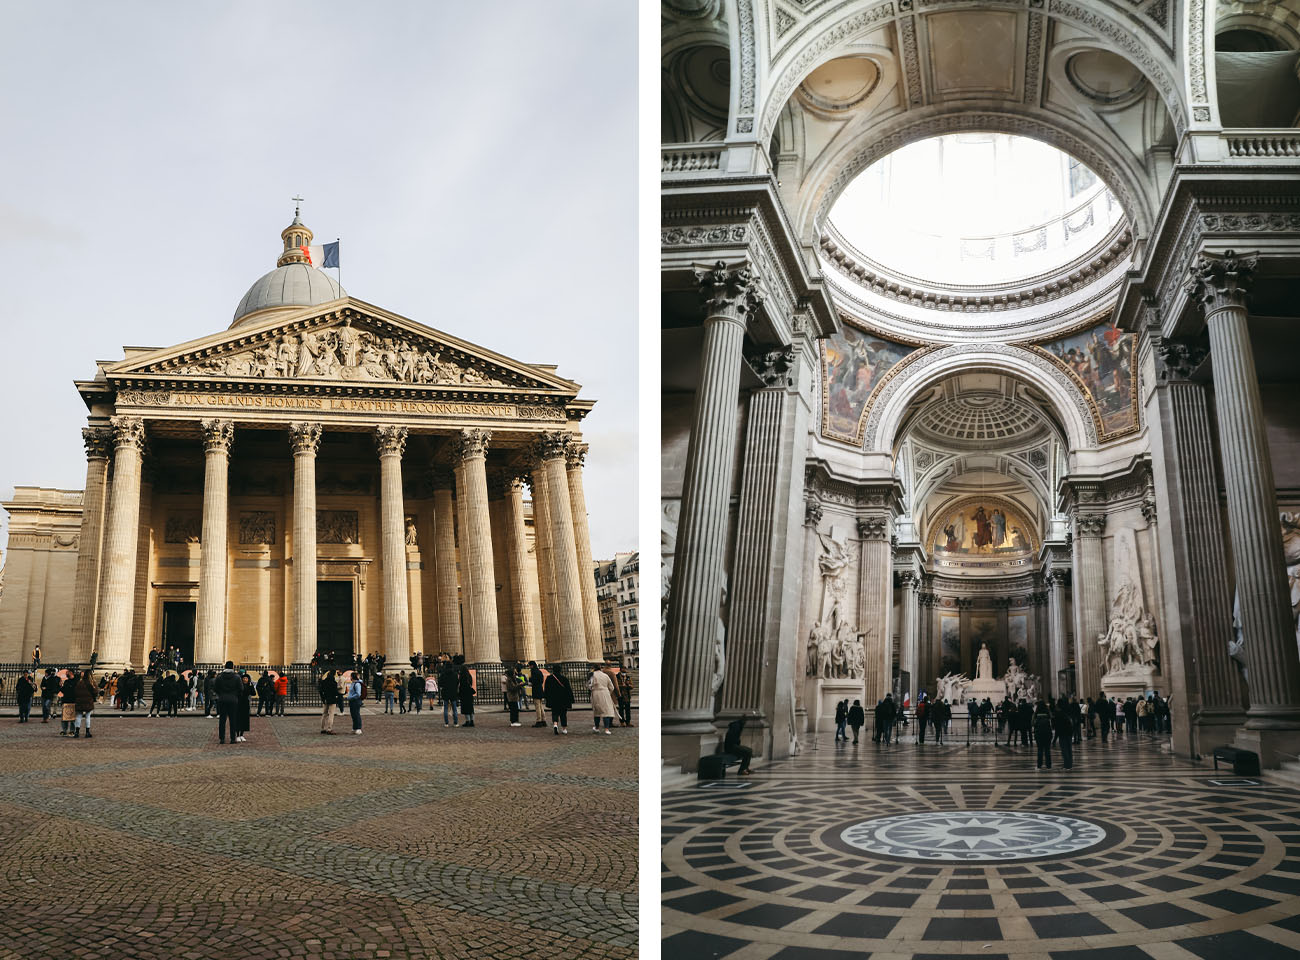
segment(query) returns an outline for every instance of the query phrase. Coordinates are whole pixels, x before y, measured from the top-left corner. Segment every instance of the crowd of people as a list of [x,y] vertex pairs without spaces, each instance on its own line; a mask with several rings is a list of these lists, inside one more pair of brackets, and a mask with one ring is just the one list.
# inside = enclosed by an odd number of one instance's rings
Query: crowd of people
[[[203,716],[217,719],[220,744],[247,742],[252,716],[280,716],[299,699],[298,677],[264,668],[256,679],[228,661],[222,670],[183,669],[183,659],[173,650],[154,649],[145,675],[129,669],[96,679],[92,670],[45,668],[38,682],[35,669],[22,673],[15,687],[20,723],[29,722],[33,701],[39,699],[45,724],[57,713],[62,719],[61,736],[90,736],[90,716],[96,705],[107,703],[126,713],[145,708],[145,676],[153,677],[148,717],[173,717],[202,708]],[[445,726],[475,727],[475,706],[480,696],[475,669],[466,665],[463,655],[411,656],[411,670],[387,671],[383,655],[341,658],[320,652],[313,659],[322,706],[322,734],[333,734],[333,718],[346,710],[351,716],[353,733],[361,735],[361,707],[369,696],[382,703],[384,714],[403,715],[442,705]],[[511,727],[523,726],[519,716],[530,699],[537,713],[533,727],[547,727],[547,713],[556,736],[568,734],[568,713],[575,701],[570,679],[561,670],[549,670],[531,661],[503,665],[500,683],[502,710],[509,713]],[[591,692],[592,732],[610,735],[616,718],[622,726],[632,726],[632,680],[628,673],[602,667],[588,671],[587,685]]]

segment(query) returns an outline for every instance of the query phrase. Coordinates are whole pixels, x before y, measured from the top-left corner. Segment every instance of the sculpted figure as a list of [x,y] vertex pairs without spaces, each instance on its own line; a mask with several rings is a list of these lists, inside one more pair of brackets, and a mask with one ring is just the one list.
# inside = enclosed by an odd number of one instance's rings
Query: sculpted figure
[[819,632],[821,628],[821,622],[817,621],[810,631],[807,644],[806,676],[817,676],[819,671],[819,655],[820,651],[819,638]]
[[726,626],[723,614],[726,608],[728,592],[726,579],[724,574],[720,597],[713,651],[714,669],[711,681],[711,695],[716,696],[721,689],[725,678],[725,648]]
[[342,364],[347,367],[357,367],[361,335],[346,322],[337,332],[339,356]]
[[991,655],[987,647],[987,643],[981,643],[981,647],[977,657],[977,678],[980,680],[990,680],[994,679]]
[[1143,665],[1155,666],[1157,662],[1156,651],[1158,640],[1154,618],[1147,612],[1138,624],[1137,633]]

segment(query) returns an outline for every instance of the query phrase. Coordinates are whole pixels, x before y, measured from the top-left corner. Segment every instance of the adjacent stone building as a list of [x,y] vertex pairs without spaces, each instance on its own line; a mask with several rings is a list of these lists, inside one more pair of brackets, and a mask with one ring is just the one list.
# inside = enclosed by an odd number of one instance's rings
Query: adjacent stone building
[[99,363],[93,377],[75,384],[90,413],[83,437],[88,461],[85,494],[20,487],[10,510],[9,590],[0,609],[0,661],[26,660],[39,642],[46,660],[86,661],[93,650],[105,666],[141,665],[152,647],[178,646],[190,662],[303,663],[319,651],[378,653],[403,663],[413,651],[463,653],[471,664],[514,658],[569,662],[600,661],[602,653],[583,482],[582,420],[594,405],[552,366],[521,362],[356,299],[307,261],[312,234],[296,213],[275,266],[241,299],[228,330],[168,348],[126,348],[124,360]]
[[617,553],[614,559],[596,564],[595,574],[601,617],[601,625],[605,659],[619,664],[629,670],[639,670],[639,552]]

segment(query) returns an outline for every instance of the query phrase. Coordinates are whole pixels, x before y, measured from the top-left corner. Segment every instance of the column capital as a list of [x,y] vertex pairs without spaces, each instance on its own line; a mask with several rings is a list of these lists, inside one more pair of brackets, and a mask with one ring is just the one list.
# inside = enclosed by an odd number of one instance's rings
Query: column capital
[[566,461],[568,468],[572,469],[577,468],[581,468],[585,466],[585,457],[589,451],[589,445],[575,440],[568,444],[565,453]]
[[310,454],[314,456],[318,451],[323,429],[321,424],[309,422],[292,422],[289,426],[289,433],[290,441],[294,454]]
[[111,456],[113,444],[113,429],[108,427],[88,427],[82,428],[82,434],[87,460],[107,459]]
[[137,417],[121,416],[113,416],[110,421],[115,447],[134,446],[142,456],[145,451],[147,439],[143,419]]
[[451,447],[453,459],[458,463],[475,458],[485,458],[488,445],[492,436],[490,431],[478,429],[463,429],[453,438]]
[[199,421],[203,434],[205,452],[221,452],[228,456],[234,435],[234,422],[229,420],[207,419]]
[[518,493],[522,496],[523,489],[528,480],[525,474],[516,474],[507,478],[504,483],[506,495],[511,495]]
[[1101,537],[1105,530],[1107,519],[1107,514],[1081,514],[1076,515],[1076,525],[1079,537]]
[[856,522],[858,534],[864,540],[875,540],[884,541],[890,539],[888,518],[884,516],[870,516],[866,517],[859,517]]
[[1155,367],[1158,380],[1163,382],[1188,380],[1209,354],[1208,346],[1187,340],[1171,338],[1153,338]]
[[750,368],[767,387],[787,387],[793,385],[793,379],[789,373],[795,362],[795,347],[791,346],[765,346],[744,352],[744,359]]
[[1223,255],[1201,252],[1189,267],[1190,277],[1188,285],[1190,295],[1204,305],[1207,316],[1220,310],[1231,307],[1244,308],[1255,269],[1258,263],[1258,253],[1240,254],[1228,249]]
[[724,319],[743,324],[762,304],[763,298],[757,287],[757,280],[748,261],[742,261],[729,265],[720,259],[712,265],[697,265],[694,272],[705,305],[706,319]]
[[911,570],[899,571],[898,575],[900,586],[905,589],[909,588],[915,593],[919,591],[920,585],[920,578],[916,572]]
[[823,508],[820,502],[814,499],[807,499],[805,502],[805,524],[815,528],[821,521],[823,514]]
[[381,425],[374,428],[374,438],[378,452],[381,458],[387,456],[396,456],[400,458],[403,455],[409,431],[405,426]]
[[573,442],[571,434],[565,431],[550,431],[542,434],[533,441],[532,450],[534,457],[539,461],[543,462],[566,457],[568,448]]

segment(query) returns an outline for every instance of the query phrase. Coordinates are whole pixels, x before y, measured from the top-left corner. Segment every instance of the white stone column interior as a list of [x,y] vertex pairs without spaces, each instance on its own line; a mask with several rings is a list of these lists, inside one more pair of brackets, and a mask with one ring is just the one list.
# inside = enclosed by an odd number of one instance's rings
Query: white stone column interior
[[199,599],[196,615],[194,660],[196,664],[220,664],[226,659],[227,586],[229,561],[227,544],[228,518],[228,467],[230,451],[234,436],[234,422],[227,420],[201,420],[205,455],[204,495],[200,547]]
[[322,427],[320,423],[296,422],[290,424],[289,434],[294,460],[293,538],[292,573],[294,626],[292,650],[294,663],[308,663],[315,654],[317,643],[317,597],[316,458],[322,435]]
[[919,596],[920,578],[914,571],[903,571],[900,575],[900,670],[908,673],[910,677],[909,688],[903,692],[915,695],[920,683],[918,675],[919,667]]
[[460,432],[455,444],[457,498],[462,519],[460,543],[466,590],[465,658],[468,663],[498,663],[500,659],[491,534],[485,461],[487,446],[492,436],[488,431],[467,429]]
[[103,553],[103,572],[97,630],[97,645],[103,667],[120,668],[130,662],[132,630],[134,611],[143,452],[146,441],[144,422],[140,418],[120,416],[111,418],[114,448],[113,471]]
[[719,261],[712,269],[696,272],[705,300],[704,339],[701,354],[701,373],[689,440],[663,654],[663,734],[704,735],[713,733],[713,701],[714,649],[721,599],[728,505],[733,485],[742,348],[747,318],[761,302],[752,289],[754,282],[747,263],[731,267]]
[[[820,602],[820,594],[815,590],[802,590],[801,595],[798,641],[796,647],[795,682],[796,698],[795,707],[796,733],[802,734],[809,729],[806,696],[806,688],[808,681],[808,640],[816,620],[821,612],[817,607]],[[805,500],[804,527],[803,578],[811,577],[815,568],[818,542],[817,528],[823,516],[822,505],[811,495]]]
[[1075,517],[1074,552],[1074,612],[1077,625],[1075,639],[1075,674],[1077,691],[1080,696],[1094,697],[1101,689],[1101,658],[1097,640],[1107,629],[1109,606],[1104,569],[1103,538],[1107,517],[1104,513],[1077,513]]
[[890,517],[886,514],[873,514],[857,519],[857,530],[860,538],[859,629],[865,633],[864,709],[891,692],[893,658],[890,617],[892,606],[892,553],[890,537]]
[[411,654],[408,589],[407,554],[405,536],[405,513],[401,465],[408,434],[407,427],[382,425],[375,428],[374,437],[380,461],[380,525],[384,654],[389,664],[406,664]]
[[506,550],[511,585],[512,613],[518,654],[524,661],[544,659],[544,652],[540,645],[535,623],[529,611],[528,590],[527,542],[523,498],[524,480],[518,477],[507,479],[505,490]]
[[1066,669],[1068,662],[1067,642],[1068,632],[1066,613],[1065,593],[1069,580],[1068,574],[1062,571],[1055,571],[1045,578],[1048,596],[1049,669],[1050,675],[1047,679],[1046,688],[1053,691],[1059,696],[1066,692],[1059,688],[1060,671]]
[[108,465],[113,452],[113,433],[109,427],[85,427],[82,432],[87,460],[87,471],[84,492],[77,562],[74,585],[69,659],[78,663],[87,661],[93,647],[100,578],[102,542],[108,497]]
[[[1246,729],[1288,731],[1290,754],[1300,739],[1300,665],[1283,556],[1276,491],[1256,369],[1251,349],[1246,302],[1257,258],[1227,252],[1222,256],[1202,254],[1191,270],[1196,294],[1204,306],[1210,343],[1219,438],[1235,576],[1249,675],[1250,705],[1247,714]],[[1266,755],[1263,762],[1272,766],[1274,758]]]
[[596,595],[589,523],[583,480],[584,461],[589,448],[585,443],[571,442],[566,449],[566,473],[580,586],[582,612],[586,641],[586,660],[597,663],[603,661],[600,619]]

